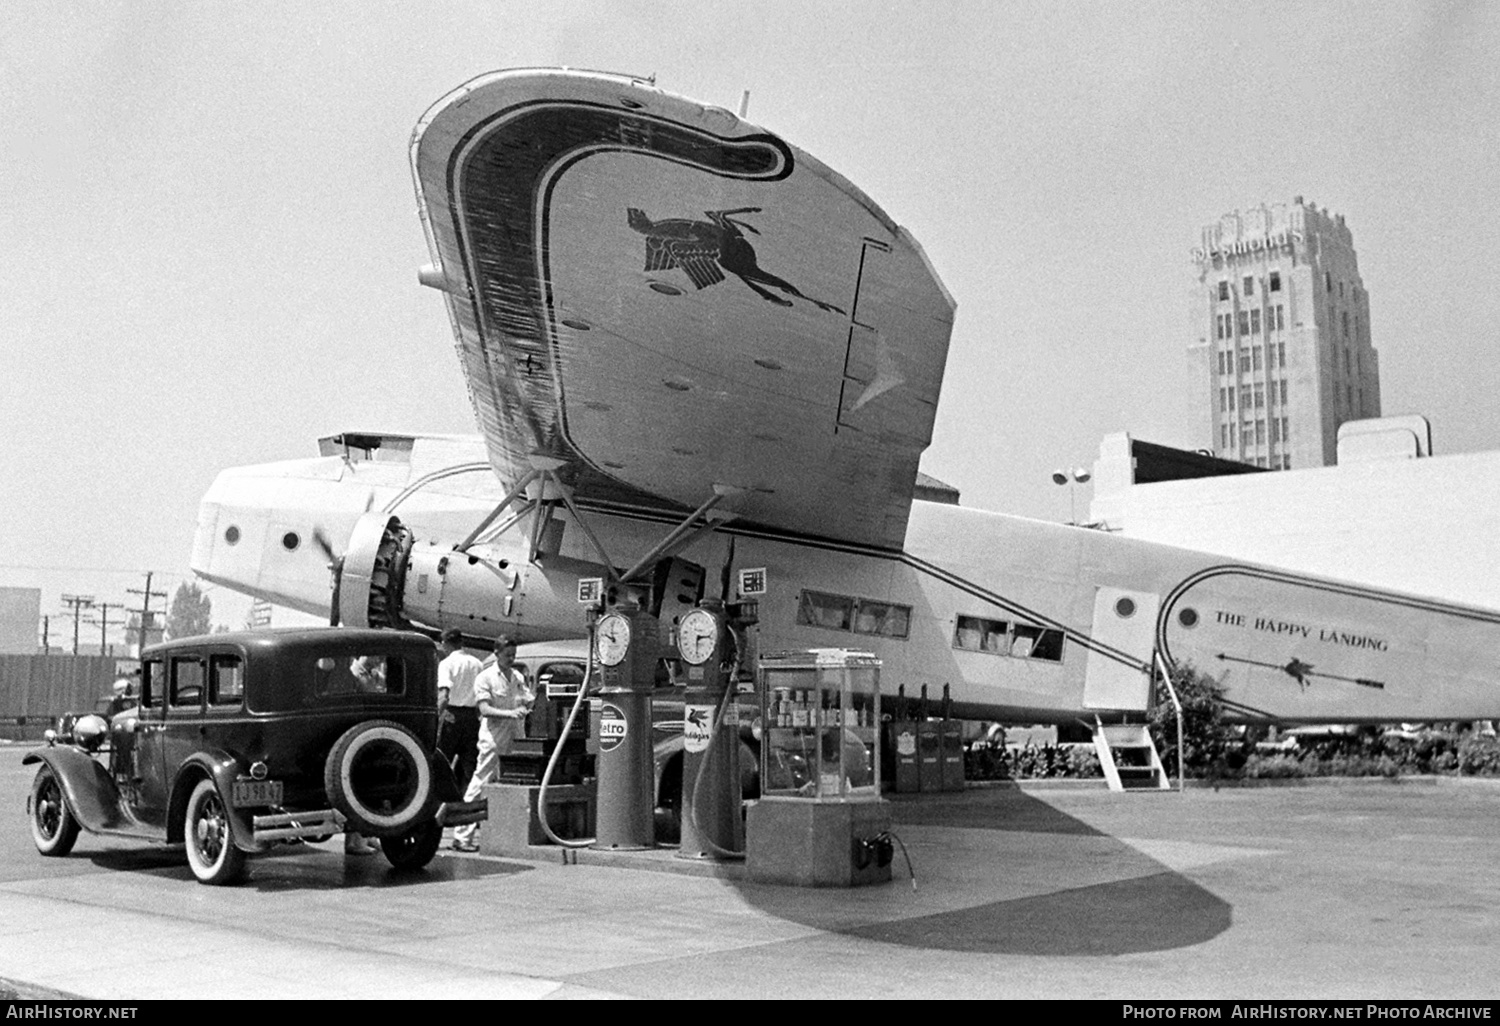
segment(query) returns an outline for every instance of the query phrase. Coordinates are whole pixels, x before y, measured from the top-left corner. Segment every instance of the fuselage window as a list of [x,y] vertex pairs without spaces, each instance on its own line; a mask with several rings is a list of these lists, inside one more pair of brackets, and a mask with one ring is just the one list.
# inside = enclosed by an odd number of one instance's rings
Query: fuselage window
[[970,616],[958,616],[953,644],[953,648],[1014,657],[1061,662],[1064,645],[1063,631],[1029,624],[1002,621]]
[[803,590],[800,595],[797,619],[798,624],[874,636],[901,639],[907,638],[910,630],[911,607],[877,600]]
[[993,654],[1005,654],[1009,628],[1008,622],[968,616],[959,616],[954,641],[954,647],[967,650],[989,652]]
[[910,607],[864,599],[856,599],[855,633],[900,638],[905,638],[909,635]]
[[797,623],[805,625],[848,631],[851,627],[853,600],[849,597],[804,590],[801,594]]

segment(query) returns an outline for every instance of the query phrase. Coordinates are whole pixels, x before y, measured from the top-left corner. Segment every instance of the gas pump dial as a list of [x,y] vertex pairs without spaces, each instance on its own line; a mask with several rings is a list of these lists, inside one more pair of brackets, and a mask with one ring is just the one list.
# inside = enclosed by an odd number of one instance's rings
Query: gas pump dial
[[717,618],[709,611],[702,609],[694,609],[685,614],[679,621],[677,642],[678,649],[685,662],[692,665],[701,665],[711,657],[717,645],[720,628]]
[[626,657],[631,639],[631,625],[627,618],[617,613],[610,613],[600,618],[596,626],[596,655],[601,664],[607,666],[618,666]]

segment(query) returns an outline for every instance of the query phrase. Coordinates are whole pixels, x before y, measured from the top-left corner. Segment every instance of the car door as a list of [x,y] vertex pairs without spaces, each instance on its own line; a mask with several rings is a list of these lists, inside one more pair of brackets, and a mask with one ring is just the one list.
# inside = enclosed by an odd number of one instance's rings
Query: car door
[[168,663],[161,656],[143,661],[140,704],[134,730],[132,750],[127,758],[121,756],[116,769],[116,781],[137,819],[145,823],[164,828],[167,803],[164,752],[168,682]]
[[168,680],[165,715],[161,732],[159,775],[152,778],[153,796],[161,801],[160,807],[153,804],[154,822],[165,823],[172,788],[182,765],[189,756],[203,747],[204,715],[207,687],[206,659],[201,652],[179,654],[172,653],[167,656],[167,672]]

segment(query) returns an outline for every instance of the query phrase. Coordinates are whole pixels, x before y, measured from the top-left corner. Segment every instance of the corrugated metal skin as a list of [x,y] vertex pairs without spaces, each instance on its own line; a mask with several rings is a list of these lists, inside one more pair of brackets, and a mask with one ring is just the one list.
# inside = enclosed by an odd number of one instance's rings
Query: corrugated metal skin
[[440,268],[476,417],[501,480],[516,481],[535,454],[562,461],[560,476],[580,499],[652,510],[692,510],[719,484],[741,490],[722,506],[748,522],[803,534],[895,549],[903,542],[919,456],[929,442],[955,308],[915,240],[854,186],[810,156],[731,114],[625,80],[582,73],[523,71],[485,76],[439,102],[417,128],[412,162],[435,265]]

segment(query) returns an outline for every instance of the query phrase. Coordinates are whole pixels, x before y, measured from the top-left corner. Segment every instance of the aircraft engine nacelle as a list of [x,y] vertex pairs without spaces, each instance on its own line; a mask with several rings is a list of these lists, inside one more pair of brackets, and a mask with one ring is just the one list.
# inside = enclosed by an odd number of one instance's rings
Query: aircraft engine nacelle
[[357,521],[342,559],[336,587],[335,602],[341,624],[356,627],[411,627],[411,622],[401,615],[400,602],[402,580],[415,539],[397,517],[383,513],[367,513]]
[[[544,555],[535,562],[526,562],[517,548],[488,544],[457,552],[452,541],[420,540],[394,515],[374,512],[359,518],[343,559],[337,598],[340,621],[349,626],[425,629],[436,632],[456,627],[469,639],[493,638],[503,632],[520,643],[581,636],[586,630],[586,605],[578,601],[580,580],[608,577],[603,565],[557,555]],[[652,577],[653,609],[660,608],[669,618],[691,606],[701,594],[703,570],[685,561],[673,559],[658,564]]]

